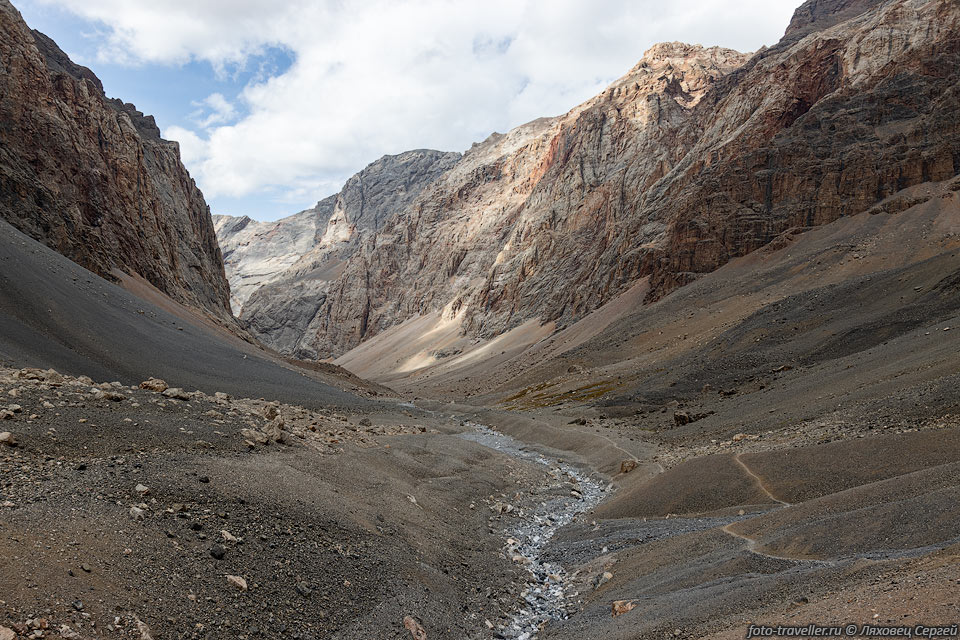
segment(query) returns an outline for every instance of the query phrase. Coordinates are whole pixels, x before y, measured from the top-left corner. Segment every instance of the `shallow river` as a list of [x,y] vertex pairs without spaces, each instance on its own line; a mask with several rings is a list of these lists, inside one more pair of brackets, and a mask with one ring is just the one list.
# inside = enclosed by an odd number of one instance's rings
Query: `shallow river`
[[560,563],[546,561],[544,551],[551,538],[578,515],[588,511],[598,505],[610,489],[608,484],[571,465],[529,450],[520,442],[480,424],[467,423],[474,431],[459,434],[460,437],[509,455],[548,467],[558,487],[574,485],[567,495],[551,498],[524,512],[524,517],[511,521],[505,532],[507,538],[506,557],[522,563],[529,573],[529,578],[521,596],[525,604],[514,614],[509,624],[499,631],[503,637],[515,640],[532,640],[545,623],[567,617],[571,599],[577,595],[569,585],[567,573]]

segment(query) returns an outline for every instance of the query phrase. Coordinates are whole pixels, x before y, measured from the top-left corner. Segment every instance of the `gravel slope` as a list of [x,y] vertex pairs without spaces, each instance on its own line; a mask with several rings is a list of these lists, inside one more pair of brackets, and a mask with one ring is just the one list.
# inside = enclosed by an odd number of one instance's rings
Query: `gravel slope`
[[248,397],[264,397],[316,408],[327,405],[360,406],[368,401],[319,382],[257,354],[253,348],[243,349],[219,333],[156,306],[97,276],[19,232],[5,222],[0,222],[0,360],[9,365],[51,367],[63,373],[89,376],[95,379],[136,384],[151,376],[161,377],[174,386]]

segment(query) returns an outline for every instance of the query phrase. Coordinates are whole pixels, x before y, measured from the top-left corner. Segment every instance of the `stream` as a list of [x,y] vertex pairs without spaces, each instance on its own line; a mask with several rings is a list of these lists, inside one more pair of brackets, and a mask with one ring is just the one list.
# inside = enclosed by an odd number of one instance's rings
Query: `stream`
[[570,523],[579,515],[597,506],[610,490],[610,486],[574,466],[527,449],[523,443],[480,424],[466,422],[474,430],[457,436],[508,455],[548,467],[559,488],[571,482],[574,486],[568,495],[552,497],[536,505],[521,518],[508,524],[504,532],[507,537],[506,557],[523,565],[529,573],[529,578],[520,596],[524,603],[513,615],[509,623],[499,630],[501,637],[513,640],[534,640],[544,624],[552,620],[565,619],[568,615],[569,600],[577,595],[569,584],[569,578],[562,564],[545,560],[545,550],[549,541],[559,530]]

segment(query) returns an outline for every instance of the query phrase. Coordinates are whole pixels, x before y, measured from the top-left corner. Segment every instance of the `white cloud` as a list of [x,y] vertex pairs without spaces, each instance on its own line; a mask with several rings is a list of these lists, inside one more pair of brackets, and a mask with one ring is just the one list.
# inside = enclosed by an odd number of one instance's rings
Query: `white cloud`
[[226,124],[236,119],[237,112],[233,104],[228,101],[221,93],[212,93],[203,100],[193,104],[201,108],[194,113],[194,120],[202,129],[208,129],[216,125]]
[[495,130],[502,131],[537,117],[562,113],[591,96],[634,65],[644,50],[657,41],[680,40],[751,50],[779,39],[798,0],[697,0],[668,4],[652,0],[491,0],[481,3],[440,0],[367,1],[171,0],[159,4],[125,0],[44,0],[107,26],[100,53],[105,59],[170,64],[203,59],[221,74],[276,46],[292,52],[295,62],[282,74],[250,82],[232,105],[220,93],[208,96],[196,121],[197,131],[171,126],[164,134],[181,142],[184,159],[208,196],[240,196],[278,189],[292,195],[316,190],[314,197],[326,195],[352,173],[383,154],[424,147],[461,151]]
[[179,143],[181,159],[184,164],[188,166],[197,166],[203,163],[207,158],[207,151],[208,147],[207,143],[194,132],[179,126],[172,126],[163,131],[164,137],[171,140],[175,140]]

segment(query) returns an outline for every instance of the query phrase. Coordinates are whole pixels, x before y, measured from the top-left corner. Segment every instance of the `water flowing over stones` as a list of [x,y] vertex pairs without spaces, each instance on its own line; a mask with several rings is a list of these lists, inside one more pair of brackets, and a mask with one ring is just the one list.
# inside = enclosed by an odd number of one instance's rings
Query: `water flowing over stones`
[[520,442],[480,424],[467,423],[474,431],[462,433],[460,437],[512,456],[548,467],[557,487],[571,480],[575,486],[567,496],[552,498],[541,503],[504,531],[507,538],[505,553],[508,558],[524,566],[530,575],[521,597],[525,603],[514,615],[511,621],[501,632],[504,637],[519,640],[532,640],[543,625],[551,620],[566,618],[576,592],[570,589],[565,568],[558,563],[543,559],[544,551],[553,536],[577,517],[598,505],[610,489],[605,483],[576,467],[527,449]]

